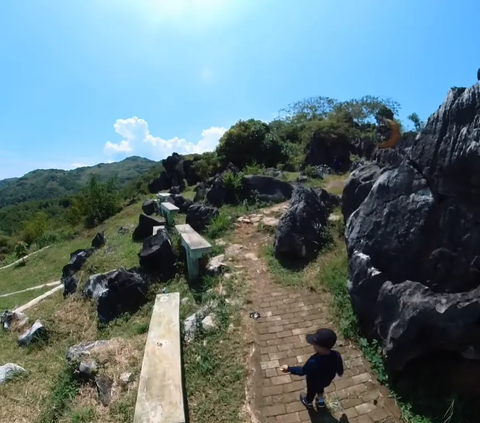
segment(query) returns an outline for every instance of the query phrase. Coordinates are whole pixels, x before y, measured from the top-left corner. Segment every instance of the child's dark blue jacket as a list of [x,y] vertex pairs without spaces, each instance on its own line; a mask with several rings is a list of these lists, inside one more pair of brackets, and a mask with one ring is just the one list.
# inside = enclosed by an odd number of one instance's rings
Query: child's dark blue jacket
[[289,367],[289,372],[294,375],[307,377],[307,385],[318,391],[316,392],[322,392],[325,387],[329,386],[337,373],[340,377],[343,373],[343,362],[340,354],[336,351],[332,350],[328,355],[315,354],[310,357],[303,367],[299,366],[297,367]]

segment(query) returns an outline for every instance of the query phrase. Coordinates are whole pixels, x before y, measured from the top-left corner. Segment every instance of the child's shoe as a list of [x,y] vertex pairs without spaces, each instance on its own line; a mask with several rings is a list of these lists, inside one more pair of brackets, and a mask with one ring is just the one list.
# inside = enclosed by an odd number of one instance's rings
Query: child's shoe
[[317,406],[320,410],[320,408],[324,408],[326,407],[324,398],[322,396],[321,398],[317,398]]
[[300,399],[303,405],[308,409],[313,409],[313,404],[308,402],[307,403],[306,395],[302,394],[300,395]]

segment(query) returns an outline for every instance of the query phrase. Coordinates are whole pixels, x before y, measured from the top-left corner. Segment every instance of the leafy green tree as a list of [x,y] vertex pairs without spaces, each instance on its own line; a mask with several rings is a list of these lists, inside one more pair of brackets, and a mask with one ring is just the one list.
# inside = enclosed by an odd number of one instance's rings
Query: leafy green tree
[[69,219],[71,224],[77,224],[79,220],[83,220],[86,227],[95,227],[110,217],[117,213],[120,209],[120,203],[116,180],[112,178],[107,183],[100,183],[95,175],[92,175],[87,186],[82,190],[81,194],[74,199],[69,211]]
[[31,245],[33,243],[38,239],[44,235],[48,228],[48,217],[46,213],[42,212],[37,212],[33,217],[33,218],[24,222],[20,237],[27,245]]
[[230,162],[243,169],[247,164],[253,163],[262,164],[268,167],[274,166],[286,158],[283,144],[280,139],[270,132],[270,127],[265,123],[258,120],[251,119],[246,121],[240,120],[234,125],[223,135],[217,148],[217,153],[220,159],[225,163]]
[[417,113],[412,113],[407,117],[414,125],[416,131],[419,132],[424,128],[425,124],[425,122],[421,120]]
[[21,241],[18,241],[15,247],[15,255],[17,259],[20,259],[26,256],[28,252],[27,244],[25,242]]
[[202,154],[201,159],[196,160],[193,164],[193,168],[196,173],[203,180],[201,181],[205,181],[211,176],[212,176],[218,167],[218,158],[216,152],[206,152]]

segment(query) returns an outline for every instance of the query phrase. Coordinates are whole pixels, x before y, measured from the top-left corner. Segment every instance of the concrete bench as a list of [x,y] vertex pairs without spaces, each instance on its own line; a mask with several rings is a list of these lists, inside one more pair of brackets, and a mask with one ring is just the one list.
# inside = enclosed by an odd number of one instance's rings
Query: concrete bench
[[167,223],[167,225],[172,226],[174,223],[174,216],[178,213],[180,209],[176,206],[172,204],[169,202],[162,202],[160,205],[161,212]]
[[182,379],[180,316],[179,318],[180,296],[178,292],[170,294],[161,294],[156,296],[147,338],[139,383],[134,419],[134,423],[151,423],[155,422],[174,423],[185,423],[184,394]]
[[160,202],[168,201],[166,200],[173,194],[167,193],[158,193],[157,196]]
[[198,261],[203,255],[211,252],[212,248],[211,244],[208,242],[188,224],[176,225],[175,227],[182,239],[182,244],[186,250],[189,279],[193,280],[197,278],[199,274],[199,266]]

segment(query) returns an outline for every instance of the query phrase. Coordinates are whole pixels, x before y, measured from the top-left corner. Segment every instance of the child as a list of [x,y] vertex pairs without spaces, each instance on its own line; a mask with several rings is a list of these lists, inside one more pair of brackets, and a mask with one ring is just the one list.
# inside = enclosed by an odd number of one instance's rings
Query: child
[[318,407],[325,407],[325,402],[323,396],[324,388],[330,385],[336,375],[342,376],[343,372],[343,364],[341,356],[337,351],[332,350],[336,342],[337,338],[335,332],[329,329],[319,329],[316,333],[307,335],[305,340],[314,347],[315,354],[310,357],[303,367],[290,367],[286,364],[280,368],[285,373],[290,373],[299,376],[306,376],[307,388],[307,395],[300,395],[301,402],[308,409],[312,409],[315,396],[317,396],[317,403]]

